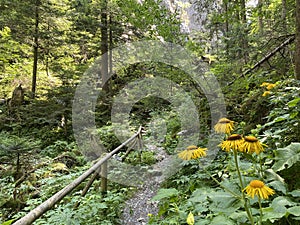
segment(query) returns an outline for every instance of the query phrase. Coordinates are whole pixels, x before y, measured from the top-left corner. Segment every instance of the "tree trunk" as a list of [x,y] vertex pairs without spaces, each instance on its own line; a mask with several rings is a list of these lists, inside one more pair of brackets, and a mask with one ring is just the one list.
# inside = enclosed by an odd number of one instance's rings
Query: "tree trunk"
[[102,0],[101,3],[101,72],[102,86],[102,90],[106,92],[110,91],[109,90],[108,81],[108,27],[107,8],[107,0]]
[[257,3],[258,11],[258,21],[259,33],[262,37],[264,30],[263,19],[262,0],[258,0],[258,5]]
[[[102,85],[102,90],[107,93],[108,93],[109,89],[108,77],[109,57],[110,53],[108,47],[108,41],[109,43],[111,37],[107,35],[111,32],[108,32],[108,25],[107,4],[107,0],[102,0],[101,5],[102,3],[101,12],[101,55],[101,65]],[[101,167],[101,191],[103,195],[105,195],[107,191],[107,184],[108,168],[107,162],[104,162]],[[104,100],[105,101],[107,100],[107,96]]]
[[37,74],[38,58],[39,40],[39,7],[40,3],[39,0],[36,0],[35,9],[35,22],[34,39],[34,44],[33,48],[34,58],[33,66],[32,83],[32,90],[31,88],[32,94],[32,98],[35,98],[36,92],[36,86]]
[[296,31],[295,48],[295,78],[298,80],[300,80],[300,0],[296,0]]
[[229,33],[229,28],[228,13],[228,0],[223,0],[223,4],[225,16],[225,38],[226,36],[225,42],[226,54],[228,57],[229,53],[229,47],[228,38],[227,40]]
[[248,49],[249,48],[248,41],[247,23],[246,8],[246,4],[245,0],[241,0],[240,5],[241,3],[241,20],[243,25],[242,30],[242,37],[241,42],[243,51],[243,57],[245,61],[246,62],[247,62],[249,58]]
[[287,30],[286,31],[287,27],[286,19],[287,11],[287,4],[286,0],[282,0],[282,16],[281,14],[282,26],[283,32],[286,32]]
[[113,25],[112,19],[112,15],[110,15],[109,18],[109,67],[108,74],[112,75],[110,74],[112,74],[113,66],[112,62],[113,58],[112,52],[113,46],[113,38],[112,23]]

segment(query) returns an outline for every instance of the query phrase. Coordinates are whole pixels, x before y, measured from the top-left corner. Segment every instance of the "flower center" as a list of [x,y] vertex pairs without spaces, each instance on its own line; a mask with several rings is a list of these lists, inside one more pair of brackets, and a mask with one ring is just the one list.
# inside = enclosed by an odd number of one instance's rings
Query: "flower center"
[[188,145],[187,150],[194,150],[198,148],[197,146],[193,145],[189,146]]
[[237,140],[241,140],[242,138],[242,136],[238,134],[233,134],[226,139],[230,141]]
[[250,186],[253,188],[262,188],[264,185],[265,184],[261,181],[257,180],[254,180],[250,182]]
[[223,118],[219,120],[218,123],[224,124],[232,122],[230,120],[226,118]]
[[252,136],[246,136],[245,139],[245,141],[250,142],[257,142],[258,140],[256,137]]

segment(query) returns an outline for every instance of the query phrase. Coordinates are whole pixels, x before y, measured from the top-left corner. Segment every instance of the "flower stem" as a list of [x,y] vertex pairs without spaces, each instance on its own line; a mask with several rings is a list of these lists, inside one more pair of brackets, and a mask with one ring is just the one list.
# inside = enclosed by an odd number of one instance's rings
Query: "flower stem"
[[[202,168],[204,172],[206,172],[211,178],[213,180],[221,187],[226,191],[231,194],[238,199],[241,199],[241,196],[239,195],[227,188],[219,182],[216,178],[211,175],[209,171],[205,168]],[[199,168],[201,168],[200,166],[200,162],[198,158],[199,166]]]
[[260,174],[262,180],[263,178],[263,165],[261,155],[259,155],[259,159],[260,169]]
[[234,158],[235,164],[237,171],[238,176],[241,188],[243,203],[244,201],[244,207],[246,211],[248,217],[251,223],[251,225],[254,225],[253,217],[248,206],[246,196],[245,198],[245,194],[243,190],[244,188],[244,186],[241,173],[239,167],[238,161],[237,152],[236,150],[232,151],[234,152]]
[[258,196],[258,200],[260,211],[260,225],[262,225],[262,218],[263,214],[261,202],[261,198]]
[[234,151],[234,158],[235,164],[237,171],[238,176],[240,184],[242,189],[244,188],[244,186],[241,174],[238,163],[237,151]]
[[207,171],[206,171],[213,180],[221,187],[226,191],[231,194],[235,197],[239,199],[241,199],[241,196],[235,193],[229,189],[227,188],[223,185],[215,178]]

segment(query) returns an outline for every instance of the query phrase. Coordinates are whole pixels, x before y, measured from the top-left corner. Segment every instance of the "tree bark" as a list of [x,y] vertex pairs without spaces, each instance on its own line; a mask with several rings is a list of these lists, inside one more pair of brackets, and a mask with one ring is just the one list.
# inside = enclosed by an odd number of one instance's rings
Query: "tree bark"
[[229,33],[229,25],[228,10],[228,0],[223,0],[223,4],[225,16],[225,38],[226,36],[225,42],[226,54],[228,57],[229,53],[229,47],[228,38],[227,40]]
[[246,4],[245,0],[241,0],[240,2],[241,6],[241,20],[243,25],[242,30],[242,38],[241,40],[243,56],[246,63],[247,62],[249,58],[248,50],[249,46],[248,41],[247,21],[246,8]]
[[258,5],[257,3],[258,11],[258,20],[259,34],[262,36],[264,32],[263,17],[262,2],[262,0],[258,0]]
[[296,31],[295,48],[295,78],[298,80],[300,80],[300,0],[296,0]]
[[109,91],[108,78],[108,25],[107,6],[107,0],[102,0],[101,3],[101,73],[102,85],[102,89],[103,91],[107,92]]
[[287,12],[287,4],[286,0],[282,0],[282,16],[281,14],[282,26],[283,32],[285,32],[287,28],[286,18]]
[[32,94],[32,98],[35,98],[36,94],[36,86],[37,74],[38,58],[39,40],[39,14],[40,0],[36,0],[35,9],[35,21],[34,40],[34,44],[33,48],[34,58],[32,76],[32,90],[31,88]]
[[101,167],[101,193],[104,195],[106,195],[107,191],[108,181],[108,166],[107,162],[104,162]]

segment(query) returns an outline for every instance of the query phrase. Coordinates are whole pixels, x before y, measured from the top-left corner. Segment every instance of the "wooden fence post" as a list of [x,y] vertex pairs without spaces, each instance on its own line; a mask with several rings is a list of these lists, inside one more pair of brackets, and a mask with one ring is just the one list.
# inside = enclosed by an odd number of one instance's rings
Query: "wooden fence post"
[[108,165],[107,161],[105,162],[101,165],[101,192],[104,196],[107,192],[107,187],[108,183],[107,185],[108,179],[107,180],[108,174]]

